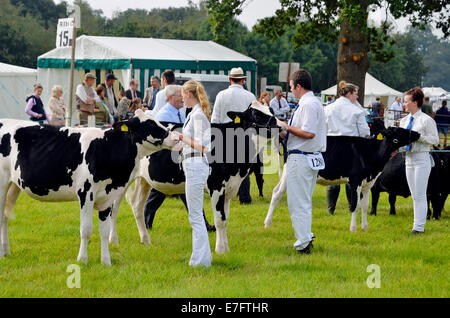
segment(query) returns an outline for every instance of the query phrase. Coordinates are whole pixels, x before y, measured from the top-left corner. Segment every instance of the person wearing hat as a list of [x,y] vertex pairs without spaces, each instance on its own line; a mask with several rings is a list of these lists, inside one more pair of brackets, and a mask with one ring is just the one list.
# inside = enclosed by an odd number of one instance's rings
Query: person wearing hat
[[101,102],[100,99],[92,86],[95,84],[96,76],[91,73],[86,73],[84,82],[78,85],[76,91],[76,99],[77,107],[79,114],[79,124],[83,125],[88,123],[88,116],[93,114],[100,111],[94,107],[97,102]]
[[[231,111],[242,112],[246,110],[252,102],[256,100],[255,95],[243,88],[246,77],[241,67],[237,68],[233,68],[229,73],[230,86],[226,89],[219,92],[216,98],[211,117],[211,123],[227,123],[233,121],[228,117],[227,113]],[[250,179],[248,175],[242,182],[238,193],[239,199],[241,204],[247,204],[251,203],[252,199],[250,195]]]
[[104,94],[108,101],[108,105],[110,106],[110,111],[113,113],[114,117],[118,116],[117,113],[118,113],[117,109],[118,103],[115,94],[113,86],[114,86],[114,81],[118,79],[111,73],[110,73],[106,75],[106,79],[104,83],[100,84],[105,88],[106,93]]

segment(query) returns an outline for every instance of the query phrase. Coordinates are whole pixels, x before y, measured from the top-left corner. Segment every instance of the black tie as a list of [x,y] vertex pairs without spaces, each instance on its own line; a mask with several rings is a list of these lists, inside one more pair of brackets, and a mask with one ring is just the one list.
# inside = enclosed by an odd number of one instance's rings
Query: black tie
[[177,112],[177,113],[179,120],[180,123],[183,123],[180,113],[180,111]]

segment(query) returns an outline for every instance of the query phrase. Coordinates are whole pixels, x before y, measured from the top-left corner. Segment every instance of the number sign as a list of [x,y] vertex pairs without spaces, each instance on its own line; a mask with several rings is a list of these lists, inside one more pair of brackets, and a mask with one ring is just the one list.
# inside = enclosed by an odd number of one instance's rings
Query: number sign
[[57,48],[62,47],[71,47],[72,45],[73,33],[73,18],[67,18],[63,19],[59,19],[57,28],[56,45]]

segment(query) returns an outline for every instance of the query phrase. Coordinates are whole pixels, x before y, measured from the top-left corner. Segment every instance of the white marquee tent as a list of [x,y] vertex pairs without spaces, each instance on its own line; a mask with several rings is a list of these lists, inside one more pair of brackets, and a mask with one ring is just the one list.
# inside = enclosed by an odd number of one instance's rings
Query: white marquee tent
[[[86,72],[91,72],[97,75],[97,82],[103,82],[107,71],[112,71],[126,90],[129,86],[129,82],[132,77],[139,80],[141,93],[150,85],[150,79],[152,75],[160,76],[165,70],[170,69],[178,73],[218,74],[227,75],[229,70],[234,67],[242,67],[247,76],[247,86],[254,94],[256,90],[256,60],[211,41],[178,40],[164,39],[91,36],[81,35],[76,42],[74,89],[82,81]],[[68,101],[68,92],[71,56],[71,47],[67,48],[56,48],[38,57],[38,79],[44,87],[43,100],[47,100],[54,84],[62,85],[64,93],[63,98]],[[118,86],[114,91],[118,94]]]
[[26,96],[33,92],[33,86],[36,82],[37,76],[37,71],[34,69],[26,68],[8,64],[0,63],[0,118],[28,119],[30,117],[25,114]]
[[[363,107],[369,105],[375,102],[376,97],[380,97],[383,104],[389,106],[395,101],[395,97],[399,96],[400,97],[404,94],[390,87],[378,80],[368,73],[366,73],[365,86],[364,103]],[[337,85],[334,86],[322,91],[321,92],[321,98],[322,102],[326,102],[326,97],[330,95],[335,95],[337,91]]]

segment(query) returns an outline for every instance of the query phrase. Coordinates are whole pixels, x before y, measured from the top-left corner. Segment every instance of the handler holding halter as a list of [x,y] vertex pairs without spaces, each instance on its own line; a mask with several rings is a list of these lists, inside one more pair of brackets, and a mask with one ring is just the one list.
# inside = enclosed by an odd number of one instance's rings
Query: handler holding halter
[[314,236],[311,231],[312,217],[312,198],[319,170],[325,167],[321,152],[326,151],[326,133],[327,133],[324,110],[320,102],[314,95],[312,91],[312,79],[310,73],[304,69],[300,69],[291,76],[290,82],[291,90],[295,97],[300,99],[294,113],[291,118],[289,125],[281,121],[277,121],[279,126],[288,132],[286,137],[288,154],[287,163],[287,197],[289,212],[297,241],[293,244],[298,252],[304,254],[309,254]]
[[182,90],[183,100],[187,108],[193,108],[187,117],[182,130],[183,134],[178,134],[179,140],[184,143],[182,152],[183,158],[183,167],[186,179],[185,185],[187,205],[189,214],[189,219],[192,229],[192,240],[193,248],[190,260],[189,265],[194,267],[199,265],[207,267],[211,265],[212,259],[211,250],[209,244],[209,240],[203,216],[203,204],[204,190],[209,174],[209,165],[205,154],[211,151],[211,141],[210,108],[208,98],[202,85],[196,81],[190,80],[183,85]]

